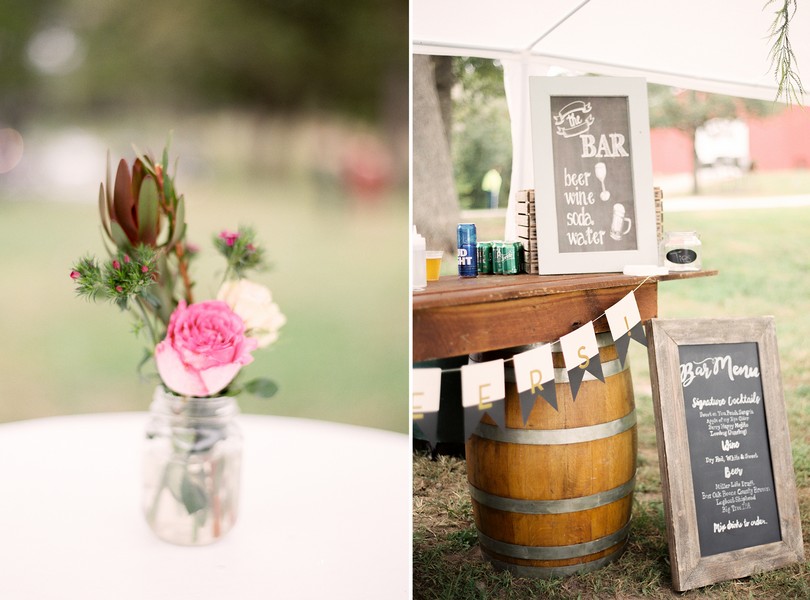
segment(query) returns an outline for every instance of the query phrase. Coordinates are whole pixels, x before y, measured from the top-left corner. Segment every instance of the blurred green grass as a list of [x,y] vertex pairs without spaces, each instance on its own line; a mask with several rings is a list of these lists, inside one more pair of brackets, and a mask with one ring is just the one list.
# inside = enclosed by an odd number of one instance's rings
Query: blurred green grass
[[[268,286],[288,319],[278,343],[257,354],[246,374],[268,376],[280,384],[279,394],[268,400],[240,397],[241,411],[327,420],[408,432],[408,256],[406,252],[408,209],[406,191],[396,190],[370,203],[348,196],[338,184],[310,178],[273,178],[256,174],[218,179],[205,175],[189,181],[180,171],[177,183],[187,200],[188,239],[201,247],[201,257],[194,265],[197,299],[214,297],[223,269],[209,240],[222,229],[252,224],[265,246],[273,268],[254,278]],[[88,253],[104,255],[94,194],[89,192],[87,203],[48,202],[34,194],[21,201],[0,201],[0,261],[3,283],[0,298],[0,421],[77,413],[147,409],[155,381],[140,381],[135,370],[143,354],[143,344],[131,334],[131,318],[111,305],[90,303],[76,298],[68,275],[73,261]]]

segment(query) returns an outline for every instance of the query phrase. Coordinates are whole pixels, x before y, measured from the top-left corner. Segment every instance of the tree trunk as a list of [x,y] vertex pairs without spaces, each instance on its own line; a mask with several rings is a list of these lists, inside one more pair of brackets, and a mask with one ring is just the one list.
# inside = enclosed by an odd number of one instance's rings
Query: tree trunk
[[453,57],[447,56],[432,56],[436,89],[440,108],[440,112],[444,126],[444,134],[447,140],[448,146],[452,151],[452,137],[451,133],[452,123],[452,99],[451,92],[454,81],[452,66]]
[[413,55],[413,145],[412,158],[413,180],[413,221],[419,231],[426,239],[428,249],[443,250],[451,256],[456,256],[456,229],[460,216],[457,193],[455,187],[448,140],[446,136],[431,57],[423,55]]

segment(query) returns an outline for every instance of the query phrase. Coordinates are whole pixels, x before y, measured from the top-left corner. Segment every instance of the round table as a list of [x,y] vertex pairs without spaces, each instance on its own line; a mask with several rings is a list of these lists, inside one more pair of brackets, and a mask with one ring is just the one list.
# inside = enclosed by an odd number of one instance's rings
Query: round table
[[140,451],[147,413],[112,413],[48,418],[0,424],[0,597],[11,600],[86,599],[147,600],[222,599],[394,599],[411,597],[410,442],[406,435],[372,429],[301,419],[248,415],[238,417],[244,436],[242,495],[239,519],[229,535],[206,547],[180,547],[158,540],[144,522],[140,507]]

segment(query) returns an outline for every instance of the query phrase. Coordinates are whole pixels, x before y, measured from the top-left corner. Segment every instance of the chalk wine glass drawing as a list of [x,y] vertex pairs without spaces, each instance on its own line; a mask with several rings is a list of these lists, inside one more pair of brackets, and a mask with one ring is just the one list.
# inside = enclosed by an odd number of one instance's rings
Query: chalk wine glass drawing
[[603,201],[608,201],[611,195],[609,191],[605,188],[605,181],[607,174],[607,170],[606,166],[604,162],[599,162],[594,165],[594,173],[596,177],[599,181],[601,185],[602,190],[600,193],[600,199]]
[[277,392],[276,383],[264,377],[241,382],[242,369],[253,361],[253,351],[273,344],[286,320],[266,287],[247,278],[246,274],[265,268],[265,254],[252,228],[240,227],[236,232],[224,231],[213,237],[213,244],[226,263],[216,298],[195,302],[191,264],[200,250],[186,240],[185,203],[169,170],[169,156],[166,148],[159,162],[148,154],[138,153],[131,167],[121,158],[113,182],[108,153],[106,182],[99,188],[99,209],[107,257],[99,260],[89,255],[76,261],[70,273],[78,295],[87,299],[108,301],[133,317],[135,335],[145,342],[145,352],[137,371],[144,377],[146,364],[153,363],[157,383],[150,409],[143,460],[143,509],[148,524],[159,538],[182,545],[202,545],[217,540],[231,529],[237,518],[239,501],[242,439],[236,418],[239,411],[235,397],[242,391],[269,398]]

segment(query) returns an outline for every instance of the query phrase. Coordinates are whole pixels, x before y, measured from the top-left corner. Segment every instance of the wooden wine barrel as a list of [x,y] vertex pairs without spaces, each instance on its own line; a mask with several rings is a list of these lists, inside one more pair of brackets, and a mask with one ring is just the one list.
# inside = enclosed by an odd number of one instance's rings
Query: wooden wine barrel
[[[551,578],[594,570],[618,558],[626,545],[630,521],[636,468],[637,436],[633,387],[629,368],[622,366],[610,334],[599,334],[598,339],[605,383],[595,379],[587,372],[574,402],[559,346],[553,347],[558,411],[542,398],[537,399],[524,426],[513,371],[508,362],[506,373],[505,429],[501,429],[486,414],[466,444],[468,479],[481,552],[497,569],[506,569],[521,577]],[[481,362],[499,357],[510,357],[529,348],[515,348],[503,353],[488,353],[470,356],[470,362]]]

